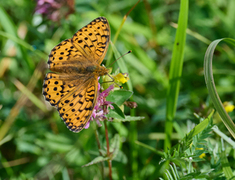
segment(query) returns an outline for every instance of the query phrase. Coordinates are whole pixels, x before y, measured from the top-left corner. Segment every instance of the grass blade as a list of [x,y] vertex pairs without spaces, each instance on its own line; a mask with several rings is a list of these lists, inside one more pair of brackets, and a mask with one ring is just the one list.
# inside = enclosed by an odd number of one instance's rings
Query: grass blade
[[180,11],[178,23],[178,27],[177,29],[172,58],[170,67],[170,71],[169,84],[167,95],[166,119],[166,123],[165,128],[166,137],[164,147],[165,151],[166,151],[168,150],[166,149],[171,147],[171,136],[173,128],[173,119],[175,115],[180,85],[180,79],[182,72],[183,61],[184,55],[184,50],[186,37],[186,33],[188,17],[188,0],[181,0]]
[[233,122],[228,114],[225,110],[217,92],[216,89],[213,76],[212,63],[213,56],[215,49],[219,42],[223,41],[227,42],[232,45],[235,46],[235,40],[228,38],[222,38],[224,39],[219,39],[212,42],[209,46],[206,52],[204,59],[204,71],[205,81],[207,86],[208,92],[215,107],[215,108],[218,112],[223,122],[233,137],[235,138],[235,126]]

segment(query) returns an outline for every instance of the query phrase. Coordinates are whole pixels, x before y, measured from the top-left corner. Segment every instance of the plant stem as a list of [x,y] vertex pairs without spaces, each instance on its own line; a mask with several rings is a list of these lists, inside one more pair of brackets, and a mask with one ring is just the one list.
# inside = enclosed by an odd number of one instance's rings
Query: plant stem
[[[130,157],[131,163],[132,175],[133,179],[137,180],[139,179],[138,176],[138,164],[137,160],[138,156],[137,144],[135,143],[137,140],[137,123],[134,121],[130,123],[130,129],[128,137],[130,142]],[[135,109],[131,109],[131,116],[134,116],[135,114]],[[133,96],[131,99],[133,100]]]
[[[95,130],[95,135],[98,147],[100,156],[103,156],[100,150],[101,150],[101,147],[100,142],[98,136],[98,132],[99,131]],[[104,180],[105,179],[104,174],[104,162],[101,162],[101,171],[102,179]]]
[[[105,133],[107,148],[107,156],[110,157],[109,145],[108,130],[106,122],[106,120],[104,121],[105,129]],[[110,159],[108,160],[109,172],[109,179],[112,180],[112,160]]]

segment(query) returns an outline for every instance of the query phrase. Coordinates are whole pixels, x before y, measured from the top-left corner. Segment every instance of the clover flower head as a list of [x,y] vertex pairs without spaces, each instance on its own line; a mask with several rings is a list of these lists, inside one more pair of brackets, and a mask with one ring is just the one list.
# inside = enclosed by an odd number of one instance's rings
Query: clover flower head
[[[129,79],[128,74],[126,73],[119,73],[119,70],[117,70],[117,71],[114,75],[108,76],[104,76],[102,80],[107,83],[103,84],[103,87],[108,87],[108,88],[101,92],[100,91],[101,87],[99,82],[98,85],[98,91],[97,100],[93,111],[89,121],[88,122],[84,128],[86,129],[89,128],[91,119],[92,121],[95,120],[99,127],[101,125],[100,121],[107,119],[106,115],[109,113],[109,109],[114,109],[114,108],[111,104],[114,102],[107,101],[106,98],[109,94],[114,88],[115,87],[115,83],[117,84],[121,84],[126,83]],[[107,120],[112,120],[111,118]],[[100,76],[98,79],[99,80]],[[108,83],[106,82],[110,82]]]
[[63,18],[63,17],[67,17],[70,14],[74,12],[74,0],[37,0],[36,13],[41,14],[49,19],[50,19],[55,22],[56,22]]
[[108,88],[102,92],[100,92],[100,85],[98,82],[98,94],[97,101],[92,114],[90,119],[88,123],[86,124],[85,129],[89,128],[90,122],[91,120],[95,120],[98,125],[98,126],[102,126],[101,125],[100,121],[107,119],[105,115],[109,113],[109,108],[113,109],[112,102],[108,101],[106,101],[106,97],[109,95],[110,91],[112,91],[114,89],[114,85],[113,84],[108,87],[110,88]]

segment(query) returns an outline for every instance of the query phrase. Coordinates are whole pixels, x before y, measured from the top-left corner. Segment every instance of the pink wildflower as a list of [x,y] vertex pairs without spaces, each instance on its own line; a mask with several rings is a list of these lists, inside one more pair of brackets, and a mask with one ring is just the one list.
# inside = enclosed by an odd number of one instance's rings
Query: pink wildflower
[[86,124],[85,129],[87,129],[89,127],[90,123],[91,120],[95,120],[97,122],[98,126],[102,126],[101,125],[100,121],[102,121],[106,119],[105,115],[109,113],[108,107],[109,108],[113,109],[112,102],[106,101],[106,98],[109,94],[112,89],[113,91],[114,86],[113,84],[111,85],[107,89],[100,93],[100,85],[98,82],[98,94],[97,101],[92,114],[90,119],[88,123]]
[[41,14],[43,15],[55,22],[59,21],[61,18],[66,17],[70,14],[74,12],[74,0],[37,0],[36,14],[37,13]]

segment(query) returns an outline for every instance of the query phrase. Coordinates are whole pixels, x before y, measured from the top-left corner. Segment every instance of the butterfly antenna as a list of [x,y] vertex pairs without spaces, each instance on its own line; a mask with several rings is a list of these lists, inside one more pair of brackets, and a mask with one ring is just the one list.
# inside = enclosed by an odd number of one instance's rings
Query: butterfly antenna
[[[124,56],[132,52],[130,49],[129,51],[118,58],[108,66],[108,67],[112,66],[115,62]],[[109,74],[107,74],[113,81],[117,86],[120,86],[118,87],[122,89],[123,87],[116,83],[113,77]]]
[[124,56],[132,52],[130,49],[129,51],[118,58],[107,67],[110,67],[112,65],[118,60]]

